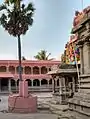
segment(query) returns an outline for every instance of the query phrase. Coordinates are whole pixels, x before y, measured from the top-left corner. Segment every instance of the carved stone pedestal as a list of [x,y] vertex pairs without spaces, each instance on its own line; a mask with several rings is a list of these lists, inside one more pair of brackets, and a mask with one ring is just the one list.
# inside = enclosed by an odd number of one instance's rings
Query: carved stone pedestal
[[35,96],[31,96],[33,95],[28,94],[28,85],[26,81],[20,81],[19,87],[20,85],[19,90],[19,94],[15,94],[9,95],[8,102],[8,111],[12,113],[33,113],[37,111],[37,97]]

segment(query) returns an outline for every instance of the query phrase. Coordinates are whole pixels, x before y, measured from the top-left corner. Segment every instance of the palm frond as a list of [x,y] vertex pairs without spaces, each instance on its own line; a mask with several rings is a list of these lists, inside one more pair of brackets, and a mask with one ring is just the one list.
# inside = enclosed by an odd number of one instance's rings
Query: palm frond
[[7,18],[8,17],[4,14],[2,14],[0,18],[0,26],[1,24],[4,28],[5,27]]
[[26,11],[30,11],[34,12],[35,8],[34,8],[32,3],[29,3],[27,7],[26,6]]
[[0,11],[5,10],[9,13],[11,13],[11,12],[7,7],[7,6],[3,4],[4,5],[0,5]]
[[0,11],[7,9],[6,5],[2,4],[4,5],[0,5]]
[[38,55],[34,56],[35,59],[42,60],[40,56]]
[[42,60],[53,60],[53,58],[51,59],[47,58],[52,54],[50,52],[47,57],[47,53],[46,55],[47,51],[43,50],[39,51],[41,52],[38,52],[36,56],[34,56],[35,59]]
[[49,53],[46,58],[47,60],[51,54],[52,53]]

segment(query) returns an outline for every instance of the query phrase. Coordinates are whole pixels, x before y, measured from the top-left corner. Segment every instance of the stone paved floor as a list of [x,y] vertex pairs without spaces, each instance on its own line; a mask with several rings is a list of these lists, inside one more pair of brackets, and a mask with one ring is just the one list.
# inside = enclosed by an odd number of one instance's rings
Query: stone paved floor
[[[57,115],[48,113],[49,112],[42,113],[41,111],[41,113],[27,114],[18,114],[4,113],[0,112],[0,119],[57,119]],[[8,96],[4,96],[0,95],[1,102],[0,103],[0,111],[5,110],[9,109],[8,108]],[[49,94],[33,94],[36,95],[40,98],[41,97],[43,98],[38,101],[43,102],[43,100],[44,102],[43,97],[46,95],[48,99],[45,101],[51,100],[48,98],[52,96]]]
[[7,113],[3,114],[5,113],[0,113],[0,119],[57,119],[57,115],[51,114],[39,114],[41,113],[33,114],[13,114]]

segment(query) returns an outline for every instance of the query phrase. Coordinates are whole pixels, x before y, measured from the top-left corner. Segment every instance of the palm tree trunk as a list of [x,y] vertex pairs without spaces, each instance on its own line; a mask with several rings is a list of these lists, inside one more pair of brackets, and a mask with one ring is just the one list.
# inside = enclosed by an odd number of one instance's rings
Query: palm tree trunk
[[20,35],[18,35],[18,53],[19,65],[19,80],[22,81],[22,69],[21,56],[21,46]]

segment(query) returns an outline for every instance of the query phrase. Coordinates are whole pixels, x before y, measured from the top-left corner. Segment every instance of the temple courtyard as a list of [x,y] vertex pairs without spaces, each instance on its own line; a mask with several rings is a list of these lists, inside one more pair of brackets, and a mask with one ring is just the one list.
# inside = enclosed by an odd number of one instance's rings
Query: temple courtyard
[[[56,114],[52,114],[47,110],[45,110],[41,111],[43,110],[36,112],[38,113],[26,114],[15,114],[9,113],[7,112],[8,106],[8,95],[4,94],[6,95],[0,95],[1,102],[0,103],[0,118],[3,119],[57,119],[57,115]],[[35,93],[33,94],[38,96],[38,105],[42,104],[40,105],[44,104],[45,106],[45,102],[47,105],[49,100],[50,102],[51,97],[51,93],[41,93],[37,94],[39,93]]]

